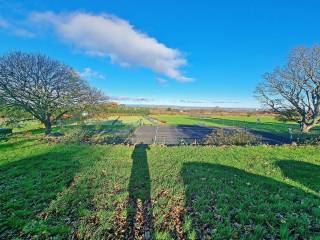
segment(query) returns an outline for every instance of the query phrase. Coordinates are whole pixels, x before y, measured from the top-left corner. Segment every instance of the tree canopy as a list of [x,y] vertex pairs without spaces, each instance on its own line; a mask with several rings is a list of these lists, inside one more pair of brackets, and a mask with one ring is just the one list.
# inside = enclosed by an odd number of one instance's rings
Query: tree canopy
[[274,71],[265,74],[262,82],[258,86],[256,90],[256,94],[258,98],[262,103],[276,112],[291,119],[297,119],[303,132],[307,132],[319,123],[320,99],[320,46],[314,46],[309,48],[305,47],[299,47],[292,50],[288,58],[288,62],[285,66],[276,68]]
[[32,115],[44,124],[46,129],[46,134],[50,134],[52,125],[66,113],[71,110],[82,109],[90,105],[105,101],[106,97],[99,91],[89,86],[87,82],[81,79],[77,73],[70,67],[58,61],[41,54],[37,54],[18,52],[14,52],[0,57],[0,101],[5,107],[22,109]]

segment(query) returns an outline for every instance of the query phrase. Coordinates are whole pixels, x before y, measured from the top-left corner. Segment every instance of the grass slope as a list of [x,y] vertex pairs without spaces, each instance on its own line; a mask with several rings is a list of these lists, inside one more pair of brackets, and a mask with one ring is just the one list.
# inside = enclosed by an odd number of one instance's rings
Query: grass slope
[[51,144],[41,141],[16,138],[0,144],[0,238],[43,239],[54,237],[58,239],[74,238],[83,239],[108,239],[153,237],[157,239],[194,239],[199,238],[232,239],[300,239],[315,239],[320,236],[320,151],[318,147],[292,147],[288,146],[274,147],[261,146],[255,147],[179,147],[165,148],[158,146],[147,148],[143,147],[71,145]]

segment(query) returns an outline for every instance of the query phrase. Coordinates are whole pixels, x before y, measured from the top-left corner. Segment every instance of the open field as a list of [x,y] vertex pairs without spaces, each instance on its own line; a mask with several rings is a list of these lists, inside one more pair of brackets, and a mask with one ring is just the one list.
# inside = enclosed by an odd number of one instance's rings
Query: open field
[[0,238],[47,238],[51,237],[88,239],[117,238],[134,234],[141,237],[151,235],[157,239],[213,237],[219,239],[239,238],[244,239],[279,238],[284,239],[315,238],[320,236],[320,151],[318,147],[307,146],[295,147],[288,146],[272,147],[263,146],[249,147],[177,147],[165,148],[157,146],[149,147],[75,145],[47,143],[42,140],[29,140],[25,138],[14,138],[0,144],[0,203]]
[[320,240],[320,66],[319,17],[320,1],[155,1],[98,1],[0,0],[0,240]]
[[[116,137],[115,143],[121,143],[126,141],[130,135],[135,129],[141,125],[151,125],[152,123],[147,119],[143,116],[123,116],[111,115],[111,116],[104,118],[70,119],[66,119],[57,123],[52,129],[53,134],[61,133],[67,136],[81,135],[85,135],[96,138],[96,142],[103,143],[105,142],[110,143],[113,141],[111,138]],[[35,120],[33,121],[24,121],[14,125],[13,132],[18,135],[31,136],[36,137],[43,136],[44,132],[44,126]],[[107,141],[102,140],[105,138],[109,138]],[[110,138],[111,142],[109,140]]]
[[[308,139],[313,139],[320,135],[320,127],[315,128],[308,134],[301,134],[298,124],[293,122],[282,122],[276,119],[274,115],[246,115],[244,114],[238,115],[225,114],[209,116],[210,115],[186,115],[188,114],[172,115],[132,115],[128,116],[124,115],[111,115],[107,117],[91,117],[83,119],[67,119],[60,122],[52,129],[54,133],[63,133],[68,135],[70,132],[82,129],[91,133],[88,135],[99,135],[98,138],[104,138],[107,133],[107,139],[115,135],[119,135],[115,143],[126,142],[138,143],[142,142],[150,144],[157,138],[157,143],[170,143],[177,144],[181,142],[185,142],[192,143],[196,140],[199,144],[204,136],[199,139],[197,128],[207,128],[206,133],[213,132],[209,129],[238,129],[247,131],[261,139],[265,139],[259,142],[274,144],[291,143],[291,141],[303,142]],[[27,121],[20,124],[14,128],[14,132],[32,135],[37,134],[43,134],[42,125],[36,121]],[[136,132],[132,139],[130,137],[142,124],[151,129],[146,135],[140,133],[143,129]],[[184,131],[186,126],[194,126],[194,130]],[[165,128],[164,133],[158,132],[158,128],[160,129]],[[291,128],[292,136],[292,141],[289,131]],[[99,140],[100,143],[105,142]]]
[[119,115],[112,115],[114,116],[110,116],[107,118],[99,118],[87,119],[88,123],[96,123],[108,125],[113,124],[119,125],[124,124],[131,124],[135,125],[139,124],[150,125],[153,123],[143,116],[139,115],[126,116],[124,115],[117,116]]
[[[300,132],[298,124],[293,122],[286,122],[286,123],[279,121],[272,115],[244,116],[246,115],[221,115],[203,116],[181,115],[153,115],[153,117],[161,121],[165,124],[172,125],[198,125],[207,126],[224,127],[245,128],[256,131],[263,132],[268,132],[270,133],[288,137],[290,136],[288,128],[291,128],[293,133],[294,138],[303,137]],[[320,126],[310,132],[310,135],[320,135]]]
[[[246,128],[261,131],[270,132],[278,134],[288,135],[288,129],[291,128],[296,135],[299,131],[299,125],[294,122],[282,122],[276,119],[274,115],[257,115],[259,116],[252,115],[248,116],[242,115],[209,115],[198,116],[196,115],[176,115],[161,114],[157,115],[129,115],[112,115],[102,118],[89,118],[84,121],[88,124],[93,124],[110,125],[114,124],[119,125],[123,124],[126,125],[130,124],[133,125],[141,124],[148,125],[160,124],[167,125],[200,125],[205,126],[228,127],[235,127]],[[15,128],[15,131],[22,131],[36,128],[41,126],[38,121],[28,121],[19,128]],[[311,131],[313,134],[320,134],[320,126]],[[67,119],[64,123],[74,123],[74,121],[69,122]]]
[[[54,126],[54,131],[61,131],[62,126],[74,126],[83,124],[90,125],[98,125],[107,127],[113,125],[127,125],[136,126],[141,124],[148,125],[154,124],[148,120],[145,116],[139,115],[125,116],[127,115],[109,115],[111,116],[101,118],[97,117],[94,117],[86,119],[66,119],[60,122]],[[24,121],[14,125],[13,130],[16,133],[20,133],[29,131],[33,131],[36,129],[43,128],[43,125],[39,121],[36,120],[32,121]]]
[[[105,118],[91,118],[79,121],[66,120],[53,128],[53,133],[64,133],[66,138],[64,143],[44,137],[42,126],[36,121],[24,122],[14,129],[14,135],[0,141],[0,191],[0,210],[0,239],[46,239],[52,237],[58,239],[117,239],[121,238],[170,239],[320,239],[320,150],[318,146],[247,146],[239,147],[187,146],[165,147],[156,145],[148,146],[142,145],[130,146],[113,144],[124,142],[139,126],[144,125],[148,128],[181,129],[207,129],[205,126],[229,128],[246,128],[258,131],[286,136],[285,128],[297,126],[293,123],[285,124],[277,121],[271,116],[260,117],[260,123],[255,117],[219,116],[207,117],[182,115],[116,116]],[[181,125],[198,125],[194,128],[186,127]],[[318,134],[318,129],[312,133]]]

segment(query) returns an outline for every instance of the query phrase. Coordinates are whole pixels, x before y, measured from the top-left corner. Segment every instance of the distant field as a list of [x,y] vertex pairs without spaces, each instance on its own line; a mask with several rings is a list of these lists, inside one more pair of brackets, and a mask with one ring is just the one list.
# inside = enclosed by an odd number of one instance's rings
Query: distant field
[[[247,128],[253,130],[272,133],[277,134],[284,136],[289,136],[289,128],[291,128],[293,132],[295,137],[299,137],[300,133],[298,124],[293,122],[287,122],[285,123],[277,120],[272,116],[265,115],[253,116],[229,116],[231,115],[224,116],[222,115],[204,116],[172,115],[153,115],[153,117],[158,119],[170,125],[196,125],[212,126],[223,127],[234,127]],[[311,132],[313,134],[320,134],[320,127],[318,127]]]
[[[210,126],[230,128],[244,128],[255,131],[273,134],[288,138],[290,137],[289,128],[292,129],[294,140],[298,141],[315,136],[320,136],[320,127],[313,129],[309,135],[301,134],[298,124],[293,122],[280,122],[271,115],[261,115],[257,116],[251,115],[244,115],[239,116],[235,115],[219,115],[205,116],[183,115],[168,115],[160,114],[147,116],[137,115],[130,116],[122,115],[111,115],[107,117],[91,118],[87,119],[83,122],[78,120],[66,120],[53,127],[53,132],[65,132],[70,129],[74,129],[84,124],[91,129],[104,130],[122,130],[127,129],[129,132],[136,128],[142,124],[147,125],[156,125],[160,124],[165,125],[193,125]],[[14,127],[14,133],[42,133],[43,126],[37,121],[30,121],[26,122],[23,122]]]
[[113,123],[118,125],[123,124],[138,124],[142,123],[147,125],[152,124],[152,123],[143,116],[138,115],[128,116],[123,115],[119,116],[117,115],[113,115],[106,118],[90,118],[86,121],[89,123],[95,123],[104,124],[108,125]]
[[15,137],[6,142],[0,142],[0,239],[72,239],[120,239],[135,233],[137,238],[141,238],[147,234],[157,239],[169,239],[176,238],[193,239],[203,237],[218,239],[314,239],[320,235],[320,151],[318,147],[307,146],[295,147],[288,146],[272,147],[265,146],[247,147],[169,147],[153,146],[148,149],[136,147],[104,145],[78,145],[49,143],[43,140],[31,140],[27,138]]
[[[233,115],[235,116],[225,115],[198,116],[186,115],[152,115],[156,118],[167,122],[165,123],[173,125],[184,124],[191,124],[189,125],[198,124],[211,125],[219,126],[217,125],[224,126],[240,126],[245,123],[249,124],[252,123],[257,124],[257,119],[259,119],[261,124],[272,123],[284,123],[275,119],[274,116],[263,115],[259,116],[239,116]],[[297,124],[291,123],[285,123],[284,126],[294,126]]]
[[[112,115],[107,117],[101,118],[89,118],[83,121],[76,119],[67,119],[60,122],[53,126],[53,132],[64,131],[70,127],[74,127],[82,125],[94,126],[107,128],[111,128],[112,125],[119,126],[128,127],[132,127],[137,126],[141,124],[149,125],[154,124],[143,116],[138,115],[130,116],[124,116]],[[27,121],[18,123],[13,126],[14,133],[41,133],[43,126],[39,121],[35,120],[31,121]]]

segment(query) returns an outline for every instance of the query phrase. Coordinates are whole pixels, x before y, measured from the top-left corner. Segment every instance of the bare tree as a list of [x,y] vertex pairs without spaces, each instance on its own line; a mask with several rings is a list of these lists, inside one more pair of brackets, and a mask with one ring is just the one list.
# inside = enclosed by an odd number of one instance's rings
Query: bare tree
[[97,90],[92,88],[83,80],[79,78],[78,74],[71,68],[63,64],[44,55],[38,54],[33,54],[18,52],[14,52],[0,57],[0,101],[7,107],[13,107],[22,109],[28,112],[44,124],[46,134],[50,134],[52,129],[52,125],[66,113],[71,110],[80,109],[84,108],[89,105],[106,99],[102,93]]
[[289,56],[287,64],[283,67],[276,68],[273,72],[264,74],[264,81],[256,88],[256,94],[259,100],[265,105],[269,107],[276,112],[283,115],[293,116],[297,118],[302,132],[308,132],[319,123],[320,99],[320,46],[314,46],[310,48],[300,47],[293,49]]

